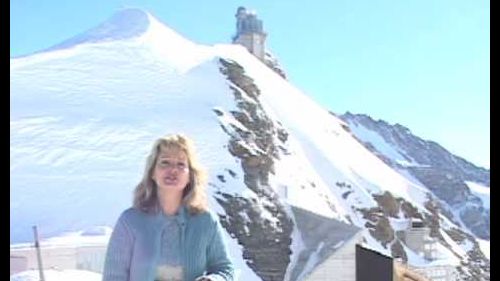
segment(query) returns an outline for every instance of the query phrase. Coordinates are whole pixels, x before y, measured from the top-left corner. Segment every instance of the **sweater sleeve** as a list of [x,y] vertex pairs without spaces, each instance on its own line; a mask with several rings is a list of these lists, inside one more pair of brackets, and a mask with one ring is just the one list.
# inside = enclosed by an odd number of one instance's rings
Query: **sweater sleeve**
[[112,233],[108,244],[103,273],[103,281],[129,281],[129,276],[133,244],[133,238],[130,230],[126,222],[123,213],[118,220]]
[[207,277],[214,281],[233,281],[234,271],[234,267],[232,262],[229,256],[227,246],[223,239],[223,231],[219,221],[215,218],[215,231],[214,231],[208,246],[207,253]]

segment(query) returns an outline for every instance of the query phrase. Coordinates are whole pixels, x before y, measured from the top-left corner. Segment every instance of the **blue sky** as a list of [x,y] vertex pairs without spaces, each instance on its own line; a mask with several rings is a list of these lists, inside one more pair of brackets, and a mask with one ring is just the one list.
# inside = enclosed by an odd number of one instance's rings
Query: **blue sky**
[[337,115],[346,112],[369,114],[373,118],[404,125],[421,138],[438,142],[453,153],[481,166],[490,168],[490,1],[450,0],[421,0],[393,1],[378,0],[352,1],[343,0],[325,1],[258,0],[254,1],[177,1],[75,0],[69,1],[41,0],[10,0],[10,57],[24,55],[47,48],[97,25],[107,19],[121,7],[138,7],[147,10],[186,38],[201,44],[229,43],[235,31],[235,13],[238,5],[256,10],[268,34],[267,47],[280,61],[288,75],[290,82]]

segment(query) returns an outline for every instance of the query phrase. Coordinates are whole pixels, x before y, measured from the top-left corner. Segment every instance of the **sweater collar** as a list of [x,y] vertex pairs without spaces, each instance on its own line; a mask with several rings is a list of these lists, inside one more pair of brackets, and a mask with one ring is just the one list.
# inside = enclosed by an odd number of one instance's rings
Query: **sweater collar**
[[[181,205],[178,212],[174,217],[178,224],[183,227],[186,223],[188,215],[188,211],[186,206],[185,205]],[[162,220],[163,221],[165,220],[163,219],[167,216],[159,207],[157,214],[157,218]]]

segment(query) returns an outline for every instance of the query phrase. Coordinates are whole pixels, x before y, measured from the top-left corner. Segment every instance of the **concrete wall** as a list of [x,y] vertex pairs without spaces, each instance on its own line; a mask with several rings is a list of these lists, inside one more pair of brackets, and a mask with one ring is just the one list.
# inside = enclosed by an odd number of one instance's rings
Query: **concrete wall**
[[251,53],[255,56],[262,60],[264,59],[265,55],[265,37],[266,36],[253,33],[248,33],[250,34],[241,34],[236,38],[235,43],[237,43],[246,47],[249,51]]
[[27,264],[27,258],[23,256],[19,256],[11,255],[10,258],[10,275],[27,270],[28,269]]
[[359,241],[361,234],[358,234],[352,238],[343,245],[331,256],[321,264],[314,269],[310,274],[303,279],[305,281],[329,281],[333,280],[340,281],[356,281],[355,269],[356,265],[355,256],[355,246]]
[[[79,269],[102,273],[107,245],[101,246],[67,247],[45,248],[41,248],[42,264],[44,269],[54,268],[65,269]],[[10,268],[11,274],[30,269],[38,269],[38,263],[36,250],[33,246],[32,248],[15,249],[11,249]]]
[[430,230],[431,229],[427,228],[423,227],[424,228],[412,228],[408,230],[405,234],[405,242],[408,247],[414,251],[422,255],[423,255],[425,250],[424,247],[424,242],[425,238],[429,236]]
[[417,272],[433,281],[454,281],[458,280],[457,277],[457,273],[454,267],[449,265],[443,265],[441,266],[432,266],[421,268],[423,267],[415,267],[409,266],[409,268]]
[[77,269],[79,269],[91,271],[101,273],[103,272],[105,257],[106,251],[106,247],[83,247],[77,249],[76,261],[77,263]]

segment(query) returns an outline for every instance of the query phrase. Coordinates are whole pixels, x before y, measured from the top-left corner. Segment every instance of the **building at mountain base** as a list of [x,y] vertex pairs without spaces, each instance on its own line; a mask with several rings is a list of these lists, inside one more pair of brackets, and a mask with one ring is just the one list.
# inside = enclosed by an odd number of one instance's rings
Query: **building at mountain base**
[[392,281],[393,277],[393,259],[372,250],[365,248],[362,244],[367,231],[354,225],[348,224],[333,218],[324,217],[312,212],[293,206],[292,209],[297,226],[300,230],[301,235],[305,248],[298,254],[298,258],[288,280],[293,281],[299,280],[304,281],[327,281],[331,280],[342,281]]
[[370,235],[367,230],[332,218],[328,218],[298,207],[292,206],[292,211],[305,248],[299,253],[294,266],[286,280],[295,281],[328,281],[332,280],[341,281],[399,281],[395,268],[399,266],[404,268],[405,272],[409,272],[420,281],[458,281],[455,266],[440,263],[437,254],[436,241],[429,236],[429,229],[424,226],[420,220],[409,220],[407,227],[402,234],[409,249],[429,262],[419,266],[405,264],[366,245],[364,237]]
[[[97,245],[75,246],[58,246],[42,247],[41,252],[42,264],[44,269],[61,269],[59,270],[74,269],[85,270],[98,273],[102,273],[107,245],[103,244]],[[27,270],[38,270],[39,266],[35,247],[11,248],[10,253],[10,275]]]
[[412,218],[408,220],[407,227],[402,231],[396,234],[402,237],[404,242],[408,248],[427,262],[425,265],[418,266],[414,265],[405,265],[411,270],[417,272],[433,281],[452,281],[457,280],[457,273],[455,267],[451,265],[444,265],[440,260],[437,249],[438,243],[437,239],[430,236],[431,229],[425,225],[421,219]]
[[456,269],[452,266],[448,265],[439,265],[423,267],[419,267],[407,265],[409,269],[422,275],[428,278],[433,281],[453,281],[460,280],[457,273]]

